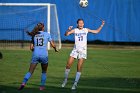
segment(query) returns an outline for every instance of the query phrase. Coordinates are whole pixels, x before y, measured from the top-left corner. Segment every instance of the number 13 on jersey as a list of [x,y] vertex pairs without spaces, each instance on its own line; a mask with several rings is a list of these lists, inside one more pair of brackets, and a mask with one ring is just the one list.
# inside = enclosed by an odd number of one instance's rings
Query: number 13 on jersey
[[36,43],[37,41],[37,46],[43,46],[44,39],[42,38],[37,38],[36,41],[37,39]]

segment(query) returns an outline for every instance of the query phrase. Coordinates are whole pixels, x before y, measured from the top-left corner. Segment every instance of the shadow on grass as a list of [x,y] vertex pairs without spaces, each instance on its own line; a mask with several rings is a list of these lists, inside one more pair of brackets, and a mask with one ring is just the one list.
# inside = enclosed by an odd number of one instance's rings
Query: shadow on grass
[[[72,84],[73,78],[69,78],[69,81],[66,87],[67,88],[61,88],[60,85],[62,84],[58,84],[61,82],[55,82],[55,80],[62,81],[62,78],[55,77],[51,77],[51,80],[48,80],[47,83],[46,90],[42,91],[39,90],[39,85],[35,84],[30,84],[26,86],[23,90],[19,91],[17,89],[17,84],[20,85],[20,84],[15,82],[9,85],[0,85],[0,93],[140,93],[140,79],[138,78],[107,78],[82,78],[82,76],[78,85],[78,87],[76,91],[73,91],[69,88],[71,88]],[[52,81],[53,80],[54,79],[54,81]],[[71,86],[69,86],[70,84]]]
[[29,86],[24,88],[24,89],[19,91],[17,88],[18,87],[12,86],[1,86],[0,84],[0,93],[64,93],[65,92],[70,93],[70,89],[65,88],[63,89],[59,87],[49,86],[47,86],[45,90],[41,91],[40,92],[39,87],[29,87]]

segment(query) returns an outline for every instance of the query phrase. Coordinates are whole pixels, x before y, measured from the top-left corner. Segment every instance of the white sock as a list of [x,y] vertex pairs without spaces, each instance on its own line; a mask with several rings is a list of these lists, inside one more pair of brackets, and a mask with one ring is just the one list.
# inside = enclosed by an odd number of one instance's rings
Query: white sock
[[67,80],[70,70],[71,69],[65,69],[65,73],[64,74],[65,80]]
[[76,74],[75,81],[76,85],[77,84],[80,78],[81,74],[81,72],[77,72]]

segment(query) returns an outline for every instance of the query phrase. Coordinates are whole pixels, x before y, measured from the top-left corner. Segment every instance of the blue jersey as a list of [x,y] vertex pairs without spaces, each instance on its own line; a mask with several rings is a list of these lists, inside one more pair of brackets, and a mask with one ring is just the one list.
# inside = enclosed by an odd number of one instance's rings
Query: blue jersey
[[33,45],[34,43],[34,48],[33,55],[31,56],[42,57],[48,56],[48,52],[47,48],[48,44],[47,46],[48,42],[52,41],[52,39],[49,33],[48,32],[40,31],[39,32],[39,33],[35,35],[32,39]]

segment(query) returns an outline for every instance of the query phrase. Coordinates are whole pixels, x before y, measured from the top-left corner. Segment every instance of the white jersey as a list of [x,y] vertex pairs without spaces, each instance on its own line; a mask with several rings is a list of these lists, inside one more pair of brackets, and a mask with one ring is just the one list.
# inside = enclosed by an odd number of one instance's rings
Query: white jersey
[[87,35],[88,31],[87,28],[82,28],[84,29],[80,30],[77,28],[74,29],[75,39],[75,44],[73,49],[70,55],[71,57],[78,58],[78,59],[82,58],[86,59],[87,57]]
[[77,28],[74,29],[75,33],[74,31],[75,35],[75,47],[73,48],[80,49],[82,48],[87,49],[87,37],[88,29],[86,28],[82,28],[84,29],[80,30]]

